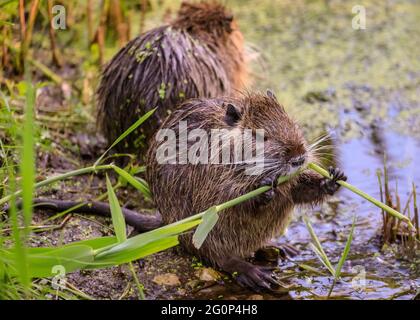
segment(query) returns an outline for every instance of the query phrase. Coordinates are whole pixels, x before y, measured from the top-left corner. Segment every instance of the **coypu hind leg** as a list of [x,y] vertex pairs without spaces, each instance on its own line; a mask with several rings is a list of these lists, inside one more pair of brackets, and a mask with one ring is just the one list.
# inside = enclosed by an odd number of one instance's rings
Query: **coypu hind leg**
[[306,171],[301,174],[297,179],[297,183],[292,190],[292,194],[293,200],[295,204],[318,203],[322,201],[325,197],[329,195],[333,195],[341,186],[336,182],[340,180],[346,181],[347,177],[341,170],[337,168],[329,167],[329,172],[332,177],[331,179],[322,177],[322,176],[314,172],[310,171]]
[[273,272],[276,267],[260,266],[254,265],[238,257],[228,257],[222,264],[221,262],[221,267],[223,270],[232,274],[239,273],[235,278],[239,285],[253,289],[255,291],[259,292],[265,289],[268,290],[273,290],[272,286],[279,286],[279,284],[275,278]]

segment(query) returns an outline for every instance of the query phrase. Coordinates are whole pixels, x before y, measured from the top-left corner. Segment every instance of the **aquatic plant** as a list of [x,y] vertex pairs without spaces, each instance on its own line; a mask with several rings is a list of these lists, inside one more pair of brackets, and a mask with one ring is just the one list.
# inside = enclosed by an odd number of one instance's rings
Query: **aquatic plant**
[[342,268],[347,258],[353,238],[353,235],[356,221],[356,217],[353,218],[353,222],[344,248],[340,258],[335,268],[333,266],[325,252],[309,220],[305,216],[304,221],[306,225],[312,239],[311,247],[314,252],[318,258],[331,274],[334,279],[327,296],[329,298],[337,282],[340,278]]
[[396,181],[394,195],[392,194],[390,186],[386,157],[384,157],[384,161],[383,170],[378,170],[377,173],[381,201],[385,201],[388,206],[394,208],[405,216],[407,220],[412,223],[412,227],[408,228],[387,211],[382,211],[382,230],[381,235],[384,246],[388,246],[394,244],[398,244],[397,249],[400,255],[410,260],[414,260],[418,256],[420,248],[419,215],[417,204],[417,196],[416,185],[412,182],[412,189],[407,199],[406,204],[402,208],[401,199],[398,189],[398,181]]

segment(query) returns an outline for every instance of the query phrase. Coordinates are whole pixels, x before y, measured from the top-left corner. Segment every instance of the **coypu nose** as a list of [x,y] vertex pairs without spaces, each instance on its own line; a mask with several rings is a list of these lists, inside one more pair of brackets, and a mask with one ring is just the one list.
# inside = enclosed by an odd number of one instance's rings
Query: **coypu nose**
[[298,167],[302,165],[305,161],[305,156],[303,155],[301,156],[297,156],[299,157],[292,158],[290,162],[293,167]]

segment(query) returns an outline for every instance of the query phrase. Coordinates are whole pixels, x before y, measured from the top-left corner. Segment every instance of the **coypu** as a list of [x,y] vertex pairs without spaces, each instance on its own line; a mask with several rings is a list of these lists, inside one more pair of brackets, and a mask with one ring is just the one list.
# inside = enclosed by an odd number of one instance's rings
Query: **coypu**
[[[192,245],[192,234],[183,235],[180,240],[181,244],[189,252],[214,266],[231,273],[238,273],[237,280],[241,285],[250,287],[255,290],[270,289],[276,281],[267,267],[256,266],[244,259],[268,243],[270,239],[281,234],[288,223],[294,205],[321,203],[327,195],[331,195],[338,190],[339,186],[335,181],[348,179],[340,170],[329,168],[333,179],[327,179],[312,171],[306,170],[285,183],[277,186],[277,180],[279,176],[291,174],[309,162],[317,161],[315,145],[308,145],[296,123],[288,116],[271,91],[266,94],[245,94],[236,98],[216,99],[192,99],[182,104],[162,124],[161,129],[172,129],[178,144],[180,135],[179,122],[186,121],[189,130],[201,129],[210,135],[212,129],[225,129],[234,137],[248,129],[264,128],[264,160],[267,165],[259,175],[244,174],[242,163],[232,162],[226,165],[214,164],[168,163],[157,161],[157,155],[162,144],[162,137],[157,134],[148,151],[146,173],[156,206],[165,224],[177,221],[244,194],[264,185],[273,185],[272,189],[263,194],[220,213],[219,220],[199,250]],[[188,148],[197,141],[188,139]]]
[[98,99],[98,124],[110,144],[132,125],[137,119],[148,111],[156,107],[157,109],[147,122],[137,129],[137,133],[129,136],[115,148],[117,152],[140,152],[147,144],[153,134],[167,115],[176,108],[179,102],[190,98],[201,97],[214,97],[224,95],[233,95],[238,90],[243,89],[246,83],[247,73],[244,51],[243,37],[231,13],[222,5],[216,2],[203,2],[195,3],[183,2],[176,18],[171,24],[153,29],[133,39],[113,57],[104,69],[97,93]]
[[[225,129],[233,138],[247,129],[264,128],[264,162],[267,166],[259,175],[249,175],[245,173],[245,168],[241,162],[224,165],[216,164],[160,164],[156,157],[158,149],[162,143],[153,138],[146,157],[146,174],[158,212],[152,216],[143,215],[125,208],[122,209],[126,222],[134,227],[138,232],[142,232],[155,229],[163,224],[172,223],[237,197],[262,186],[269,185],[274,187],[265,193],[222,212],[216,225],[210,233],[200,249],[196,249],[191,242],[191,234],[181,236],[180,242],[185,249],[213,266],[230,273],[238,273],[237,280],[240,285],[246,286],[258,291],[270,288],[277,283],[271,274],[271,268],[257,266],[244,260],[254,252],[270,243],[270,239],[281,234],[288,223],[294,206],[322,202],[327,196],[335,193],[340,186],[335,181],[348,179],[340,170],[330,168],[331,179],[327,179],[312,171],[305,170],[287,182],[277,186],[277,177],[290,174],[302,168],[310,161],[316,162],[317,142],[309,146],[298,126],[286,113],[273,94],[269,90],[266,95],[258,94],[244,94],[234,98],[192,99],[182,103],[165,121],[159,129],[173,129],[176,138],[175,142],[179,143],[177,128],[180,121],[187,121],[188,130],[202,129],[207,133],[214,129]],[[65,211],[81,203],[77,201],[65,201],[49,199],[34,199],[37,208]],[[89,202],[77,209],[77,212],[110,216],[110,209],[108,204],[97,202]],[[161,131],[156,132],[156,139]]]

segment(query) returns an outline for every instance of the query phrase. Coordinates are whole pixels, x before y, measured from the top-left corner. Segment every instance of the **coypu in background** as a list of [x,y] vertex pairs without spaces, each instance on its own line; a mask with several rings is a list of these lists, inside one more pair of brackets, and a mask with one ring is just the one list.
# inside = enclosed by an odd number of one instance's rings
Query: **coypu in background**
[[[262,173],[256,176],[244,173],[242,164],[160,164],[157,158],[158,149],[162,144],[157,135],[147,154],[147,168],[146,172],[156,206],[165,224],[177,221],[244,194],[264,185],[273,185],[272,189],[264,194],[222,212],[216,225],[204,242],[200,249],[196,249],[191,242],[192,234],[181,236],[181,244],[188,251],[214,266],[231,273],[237,272],[239,284],[253,288],[254,290],[269,289],[276,281],[267,267],[256,266],[244,260],[258,249],[268,244],[269,240],[281,234],[287,225],[294,206],[298,205],[319,203],[338,190],[339,186],[335,181],[347,179],[340,170],[329,168],[333,179],[327,179],[314,172],[307,170],[283,184],[276,186],[276,182],[279,176],[291,174],[310,161],[316,161],[316,146],[307,144],[297,124],[288,115],[269,90],[266,95],[258,94],[248,94],[236,98],[220,99],[193,99],[184,103],[165,120],[160,129],[172,129],[179,141],[179,121],[186,121],[189,131],[195,129],[204,129],[209,136],[212,129],[225,129],[234,136],[242,133],[244,129],[264,129],[264,161],[267,165]],[[188,141],[189,146],[197,141]]]
[[194,3],[186,2],[182,3],[176,19],[170,24],[153,29],[132,40],[116,54],[103,70],[101,82],[97,91],[98,101],[98,124],[110,144],[125,131],[141,116],[151,109],[158,107],[155,112],[140,128],[115,147],[117,152],[134,152],[139,153],[168,114],[175,109],[178,103],[186,99],[200,97],[213,97],[233,94],[244,87],[247,75],[244,53],[243,37],[232,15],[219,3],[214,1]]

